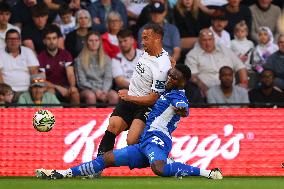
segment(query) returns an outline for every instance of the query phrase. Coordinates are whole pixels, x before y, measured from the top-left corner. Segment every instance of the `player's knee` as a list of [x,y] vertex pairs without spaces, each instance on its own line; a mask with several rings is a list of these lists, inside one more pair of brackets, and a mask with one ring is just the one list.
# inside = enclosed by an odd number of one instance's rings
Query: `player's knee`
[[105,164],[106,167],[110,167],[114,165],[115,164],[115,160],[114,155],[112,150],[110,151],[109,151],[103,154],[103,157]]
[[164,176],[163,171],[165,163],[164,161],[155,161],[155,162],[151,164],[151,168],[154,173],[155,174],[159,176]]

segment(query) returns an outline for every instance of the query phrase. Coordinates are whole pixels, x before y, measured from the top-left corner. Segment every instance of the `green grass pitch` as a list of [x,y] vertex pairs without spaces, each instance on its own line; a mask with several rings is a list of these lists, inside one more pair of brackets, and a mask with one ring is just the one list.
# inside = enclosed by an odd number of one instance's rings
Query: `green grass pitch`
[[210,180],[205,178],[199,177],[189,177],[181,179],[173,178],[149,177],[104,177],[97,179],[86,179],[78,178],[74,179],[50,180],[41,180],[37,178],[29,177],[0,177],[0,189],[88,189],[97,189],[101,188],[108,189],[166,189],[174,189],[244,189],[284,189],[284,177],[226,177],[222,180]]

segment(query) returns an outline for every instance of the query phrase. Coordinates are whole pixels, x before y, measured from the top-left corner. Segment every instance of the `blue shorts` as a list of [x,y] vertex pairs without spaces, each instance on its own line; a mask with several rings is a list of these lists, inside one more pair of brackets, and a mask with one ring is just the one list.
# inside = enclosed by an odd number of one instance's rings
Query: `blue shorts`
[[159,137],[155,136],[152,136],[145,141],[141,143],[133,145],[128,146],[124,148],[116,150],[113,151],[115,157],[115,161],[117,166],[129,166],[130,169],[137,168],[143,168],[147,167],[155,161],[160,160],[167,162],[167,159],[169,152],[165,146],[164,147],[164,143]]

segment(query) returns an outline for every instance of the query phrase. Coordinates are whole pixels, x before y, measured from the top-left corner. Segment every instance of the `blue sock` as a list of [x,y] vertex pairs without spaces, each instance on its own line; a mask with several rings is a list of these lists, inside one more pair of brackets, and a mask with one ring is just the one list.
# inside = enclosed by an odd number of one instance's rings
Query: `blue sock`
[[96,159],[89,162],[83,163],[77,166],[70,168],[72,171],[72,175],[75,176],[85,176],[95,174],[101,171],[105,168],[105,163],[103,157],[104,156],[100,156],[96,158]]
[[173,162],[175,163],[167,164],[165,165],[163,171],[163,176],[167,177],[174,176],[178,177],[183,176],[199,176],[200,174],[200,169],[197,167],[195,167],[178,162]]

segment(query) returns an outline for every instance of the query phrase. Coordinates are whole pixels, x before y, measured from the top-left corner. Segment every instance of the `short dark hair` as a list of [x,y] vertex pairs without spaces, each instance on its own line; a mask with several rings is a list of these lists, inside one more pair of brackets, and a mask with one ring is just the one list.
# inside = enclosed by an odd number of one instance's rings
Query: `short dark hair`
[[162,27],[163,26],[161,26],[158,24],[153,23],[149,23],[144,26],[144,30],[148,30],[151,29],[157,34],[161,35],[163,38],[164,34],[164,31]]
[[10,87],[9,85],[4,83],[0,83],[0,95],[5,95],[7,92],[12,91],[11,85]]
[[58,11],[58,14],[61,16],[68,14],[72,14],[72,11],[70,7],[65,3],[61,5]]
[[219,71],[219,76],[223,71],[223,70],[227,69],[233,72],[234,73],[233,69],[231,67],[227,66],[224,66],[220,68]]
[[6,32],[5,37],[6,40],[8,36],[13,33],[17,33],[19,37],[21,37],[20,33],[18,33],[20,32],[15,29],[10,29]]
[[190,68],[186,65],[182,64],[177,64],[175,65],[175,69],[176,69],[181,72],[183,76],[186,81],[190,80],[191,76],[191,72]]
[[10,12],[11,14],[12,10],[11,7],[6,3],[5,2],[1,2],[0,5],[0,12]]
[[58,37],[60,36],[58,32],[59,32],[59,29],[56,25],[52,24],[51,25],[45,28],[43,32],[43,37],[45,38],[48,34],[55,33],[56,33]]
[[122,29],[117,33],[117,37],[124,38],[129,37],[133,37],[133,34],[131,30],[129,29]]
[[44,3],[39,3],[37,4],[31,8],[31,13],[32,17],[38,17],[47,16],[49,14],[49,10],[46,4]]

